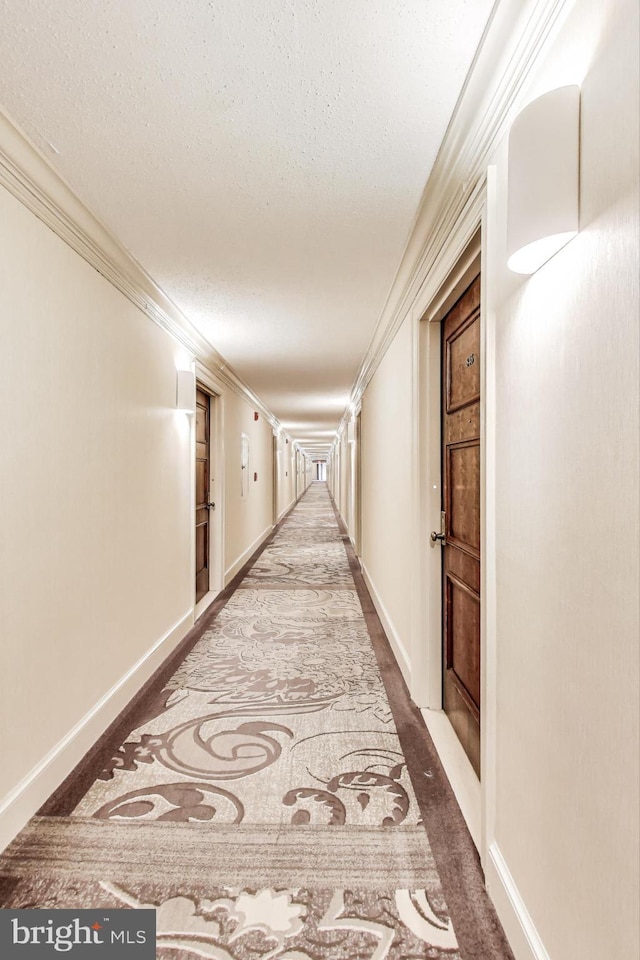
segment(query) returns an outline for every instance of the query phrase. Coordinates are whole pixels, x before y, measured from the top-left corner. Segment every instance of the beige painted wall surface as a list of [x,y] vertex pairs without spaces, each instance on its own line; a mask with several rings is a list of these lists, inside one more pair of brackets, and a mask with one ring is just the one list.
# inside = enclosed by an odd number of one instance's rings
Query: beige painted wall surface
[[327,482],[338,510],[340,509],[340,472],[341,468],[340,463],[340,443],[338,442],[333,445],[327,469]]
[[349,492],[351,481],[350,458],[350,447],[347,437],[347,428],[345,426],[340,437],[340,472],[339,509],[341,514],[348,529],[351,530],[351,519],[349,509]]
[[367,572],[383,605],[396,637],[404,648],[410,665],[411,661],[411,593],[413,529],[412,512],[412,438],[411,431],[412,397],[411,373],[412,365],[412,333],[410,321],[404,321],[363,396],[361,418],[362,440],[362,559]]
[[2,452],[0,463],[0,727],[2,734],[0,801],[86,713],[192,607],[191,558],[191,456],[189,419],[175,410],[177,345],[3,189],[0,193],[0,332],[2,343],[0,389]]
[[277,496],[278,512],[279,519],[288,511],[295,501],[296,491],[296,472],[295,453],[291,441],[287,442],[287,438],[282,435],[278,435],[278,475],[279,479]]
[[497,326],[497,481],[498,765],[496,841],[550,957],[556,960],[638,956],[638,761],[639,536],[638,523],[639,354],[638,247],[638,10],[634,0],[578,0],[526,100],[558,84],[582,81],[581,233],[531,279],[518,279],[505,271],[505,147],[497,155],[500,202],[497,234],[490,245],[499,275]]
[[[225,461],[225,582],[230,579],[258,546],[260,540],[271,530],[273,519],[273,481],[272,454],[273,433],[271,424],[260,413],[258,421],[254,419],[254,408],[241,397],[227,390],[224,403]],[[249,437],[249,459],[245,495],[242,494],[241,448],[242,433]]]

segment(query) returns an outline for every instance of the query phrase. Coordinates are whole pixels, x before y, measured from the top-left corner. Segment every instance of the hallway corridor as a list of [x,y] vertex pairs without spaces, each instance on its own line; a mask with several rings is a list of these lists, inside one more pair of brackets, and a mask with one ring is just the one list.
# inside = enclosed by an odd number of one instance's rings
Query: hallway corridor
[[414,0],[378,4],[335,0],[131,0],[6,0],[2,5],[0,96],[0,960],[13,951],[1,941],[11,906],[153,905],[158,918],[160,960],[512,960],[623,960],[640,957],[640,9],[637,0]]
[[368,597],[356,561],[337,520],[324,483],[314,483],[260,551],[156,677],[0,859],[0,899],[4,907],[153,906],[157,911],[159,957],[276,958],[291,960],[443,957],[482,960],[511,957],[484,890],[477,858],[436,757],[408,696]]

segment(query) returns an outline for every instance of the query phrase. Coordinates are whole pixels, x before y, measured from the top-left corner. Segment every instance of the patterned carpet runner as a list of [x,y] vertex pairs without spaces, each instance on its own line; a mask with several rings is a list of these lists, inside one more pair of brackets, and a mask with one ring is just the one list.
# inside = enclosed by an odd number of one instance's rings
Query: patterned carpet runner
[[157,912],[159,959],[204,957],[219,960],[406,960],[461,956],[355,586],[341,534],[324,484],[314,484],[294,509],[244,579],[161,688],[148,691],[127,736],[116,741],[86,783],[86,792],[63,816],[36,816],[0,860],[0,891],[4,907],[153,906]]

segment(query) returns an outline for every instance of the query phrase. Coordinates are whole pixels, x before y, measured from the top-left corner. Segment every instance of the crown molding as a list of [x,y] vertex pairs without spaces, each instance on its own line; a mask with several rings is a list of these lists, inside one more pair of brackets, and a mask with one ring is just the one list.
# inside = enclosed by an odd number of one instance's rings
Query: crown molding
[[418,299],[424,304],[436,293],[478,229],[483,209],[487,167],[492,154],[507,131],[516,111],[519,97],[554,33],[573,0],[498,0],[495,6],[457,104],[423,194],[413,228],[352,390],[350,402],[358,404],[397,332]]
[[233,369],[224,358],[166,295],[145,270],[118,242],[72,191],[68,185],[56,172],[47,159],[8,116],[0,112],[0,184],[148,317],[184,347],[228,388],[259,410],[275,429],[279,427],[279,420]]
[[[561,17],[574,0],[497,0],[424,191],[411,234],[362,363],[338,431],[343,430],[353,404],[357,405],[399,328],[419,296],[423,303],[442,283],[479,226],[483,202],[486,167],[491,154],[506,131],[514,113],[516,101]],[[0,113],[0,183],[119,291],[208,368],[230,389],[258,409],[276,430],[280,427],[278,419],[144,270],[77,197],[44,156],[5,114]]]

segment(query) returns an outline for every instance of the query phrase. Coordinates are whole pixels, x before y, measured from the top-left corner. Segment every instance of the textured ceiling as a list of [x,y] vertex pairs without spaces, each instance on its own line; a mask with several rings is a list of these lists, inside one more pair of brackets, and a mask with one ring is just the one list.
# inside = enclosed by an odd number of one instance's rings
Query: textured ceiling
[[83,200],[281,420],[292,436],[327,443],[335,430],[404,249],[425,184],[490,11],[492,0],[155,0],[0,0],[0,103]]

